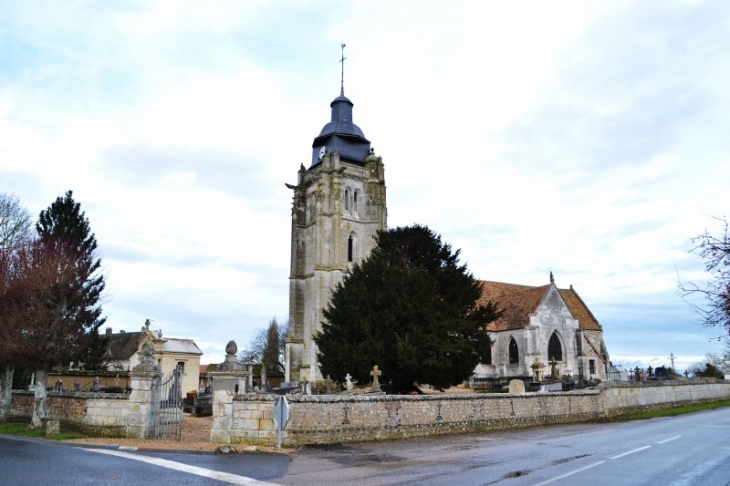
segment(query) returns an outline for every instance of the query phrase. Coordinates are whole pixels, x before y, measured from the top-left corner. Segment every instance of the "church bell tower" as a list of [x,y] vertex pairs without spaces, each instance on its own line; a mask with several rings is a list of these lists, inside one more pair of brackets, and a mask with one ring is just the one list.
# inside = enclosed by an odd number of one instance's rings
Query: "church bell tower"
[[353,123],[352,113],[353,103],[346,97],[342,85],[340,95],[331,102],[331,119],[313,141],[310,166],[300,165],[296,185],[286,184],[293,192],[291,235],[291,258],[289,308],[289,333],[286,346],[286,381],[291,383],[322,381],[313,335],[322,328],[323,310],[329,303],[333,290],[355,263],[368,256],[375,243],[374,238],[378,230],[385,230],[387,223],[386,190],[382,158],[376,155],[359,127]]

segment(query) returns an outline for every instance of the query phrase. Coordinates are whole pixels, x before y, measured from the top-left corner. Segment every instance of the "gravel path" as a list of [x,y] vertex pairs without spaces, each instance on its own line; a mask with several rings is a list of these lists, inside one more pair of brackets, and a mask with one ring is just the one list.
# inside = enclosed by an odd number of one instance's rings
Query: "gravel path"
[[212,417],[196,417],[186,413],[183,418],[182,433],[181,441],[161,440],[116,439],[112,438],[89,438],[68,440],[68,442],[83,444],[100,445],[109,445],[133,447],[148,449],[197,451],[213,452],[217,449],[217,444],[210,444],[210,432],[213,422]]

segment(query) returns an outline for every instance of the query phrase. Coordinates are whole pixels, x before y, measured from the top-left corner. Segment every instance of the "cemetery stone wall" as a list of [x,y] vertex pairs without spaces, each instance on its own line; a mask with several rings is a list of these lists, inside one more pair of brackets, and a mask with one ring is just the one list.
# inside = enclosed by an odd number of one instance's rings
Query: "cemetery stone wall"
[[[289,397],[289,420],[282,433],[282,443],[289,446],[312,444],[339,443],[416,437],[606,419],[621,413],[725,399],[730,398],[730,383],[705,380],[694,382],[669,382],[622,384],[602,384],[592,390],[544,393],[398,396],[394,395],[322,395]],[[245,443],[275,446],[277,433],[273,410],[276,397],[265,395],[233,395],[227,392],[216,392],[214,399],[213,414],[214,420],[210,442],[229,444]]]
[[[75,430],[97,436],[112,437],[126,437],[126,420],[129,413],[129,396],[124,394],[55,392],[48,391],[47,395],[48,409],[47,419],[60,421],[63,431],[70,430]],[[34,395],[33,391],[24,391],[14,390],[11,405],[11,419],[20,420],[30,420],[33,411]]]

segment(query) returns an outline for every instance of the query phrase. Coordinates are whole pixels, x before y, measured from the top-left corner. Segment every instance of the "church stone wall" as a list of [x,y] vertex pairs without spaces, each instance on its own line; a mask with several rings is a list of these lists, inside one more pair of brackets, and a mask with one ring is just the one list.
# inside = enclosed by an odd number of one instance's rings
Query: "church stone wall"
[[[357,396],[326,395],[289,398],[289,420],[282,434],[283,445],[291,446],[309,444],[337,443],[417,437],[607,419],[620,413],[730,398],[730,383],[709,381],[619,384],[602,384],[594,390],[548,393],[398,396],[393,395]],[[214,405],[214,423],[211,442],[276,445],[276,428],[273,418],[274,396],[228,395]]]

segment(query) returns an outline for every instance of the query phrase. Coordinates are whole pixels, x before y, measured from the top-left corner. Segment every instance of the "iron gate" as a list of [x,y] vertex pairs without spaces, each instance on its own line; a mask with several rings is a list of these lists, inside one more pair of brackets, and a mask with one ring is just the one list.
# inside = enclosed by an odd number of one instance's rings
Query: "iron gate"
[[148,438],[153,439],[180,440],[183,414],[182,391],[182,369],[176,369],[168,378],[158,377],[152,380],[151,419]]

